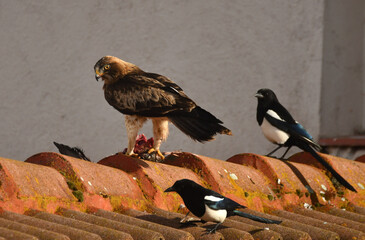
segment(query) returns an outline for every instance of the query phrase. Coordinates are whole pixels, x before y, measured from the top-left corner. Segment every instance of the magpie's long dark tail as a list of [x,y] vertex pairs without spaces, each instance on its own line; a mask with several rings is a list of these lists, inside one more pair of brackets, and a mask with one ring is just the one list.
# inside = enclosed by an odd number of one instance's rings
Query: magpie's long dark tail
[[312,147],[305,143],[299,145],[302,145],[297,147],[299,147],[303,150],[308,152],[315,158],[331,173],[333,177],[345,187],[350,190],[354,192],[357,192],[355,188],[346,180],[337,172],[333,169],[331,165],[324,160]]
[[242,212],[238,210],[233,210],[234,214],[239,216],[243,217],[256,221],[269,224],[279,224],[283,221],[273,220],[257,216]]
[[232,135],[232,132],[228,129],[221,125],[223,123],[210,113],[207,111],[197,106],[191,112],[181,111],[177,111],[173,112],[168,115],[169,120],[178,128],[187,135],[193,139],[200,142],[208,141],[214,139],[214,135],[218,133],[223,134]]

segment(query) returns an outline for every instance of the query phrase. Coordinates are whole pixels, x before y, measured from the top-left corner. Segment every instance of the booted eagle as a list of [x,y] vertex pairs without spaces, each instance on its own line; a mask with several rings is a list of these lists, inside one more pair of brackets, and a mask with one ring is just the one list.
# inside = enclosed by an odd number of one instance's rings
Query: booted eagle
[[155,152],[163,158],[159,149],[162,141],[166,141],[168,134],[168,121],[172,122],[179,129],[194,140],[201,142],[212,140],[217,133],[223,134],[232,135],[230,130],[221,125],[223,123],[210,113],[200,107],[186,95],[180,87],[168,78],[158,74],[145,72],[135,65],[112,56],[105,56],[94,65],[95,77],[97,81],[101,78],[104,82],[103,88],[106,101],[117,110],[125,115],[125,122],[128,138],[128,142],[127,155],[133,155],[136,138],[139,130],[147,119],[151,119],[153,124],[154,146],[149,152]]

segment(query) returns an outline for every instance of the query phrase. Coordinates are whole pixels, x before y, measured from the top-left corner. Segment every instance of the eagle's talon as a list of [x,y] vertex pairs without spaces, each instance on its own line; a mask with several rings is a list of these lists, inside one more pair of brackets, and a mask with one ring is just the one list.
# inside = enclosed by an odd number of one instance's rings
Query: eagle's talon
[[134,153],[130,153],[132,154],[127,154],[125,155],[133,158],[138,158],[139,159],[140,158],[138,154]]
[[148,154],[151,154],[155,152],[163,161],[165,157],[162,153],[161,153],[159,149],[157,150],[153,149],[155,148],[150,148],[152,149],[149,149]]

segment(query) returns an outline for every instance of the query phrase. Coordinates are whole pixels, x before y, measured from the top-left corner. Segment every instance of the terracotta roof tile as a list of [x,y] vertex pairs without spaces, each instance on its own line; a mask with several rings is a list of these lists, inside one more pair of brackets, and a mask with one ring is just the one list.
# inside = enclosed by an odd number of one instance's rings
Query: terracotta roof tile
[[[321,157],[325,159],[341,176],[345,176],[347,181],[354,187],[357,191],[364,190],[365,176],[364,171],[365,173],[365,164],[363,163],[350,160],[330,155],[319,153]],[[289,158],[290,161],[301,163],[314,166],[320,169],[324,169],[322,165],[313,157],[308,153],[302,152],[294,155]],[[345,193],[345,196],[353,201],[358,201],[355,199],[363,199],[362,194],[357,194],[346,189],[339,185],[335,187],[342,189]]]
[[[3,176],[2,182],[4,182],[4,187],[1,188],[5,190],[6,194],[3,198],[9,197],[10,198],[15,195],[19,198],[24,197],[35,197],[38,195],[52,196],[58,198],[73,199],[72,195],[64,181],[63,177],[58,172],[53,169],[43,166],[26,163],[19,161],[1,158],[1,170],[4,175]],[[7,186],[11,186],[13,191],[6,191]]]
[[358,231],[349,229],[349,228],[335,224],[325,221],[323,221],[313,218],[290,212],[280,210],[276,210],[272,212],[272,213],[285,218],[289,220],[294,220],[292,221],[300,220],[300,222],[308,225],[313,226],[320,228],[325,229],[329,231],[337,233],[340,237],[342,239],[365,239],[365,233]]
[[[256,239],[282,239],[281,235],[275,232],[271,231],[266,231],[268,230],[263,231],[264,229],[260,227],[256,227],[255,225],[247,224],[243,224],[239,222],[228,219],[226,219],[223,226],[220,226],[216,232],[223,234],[220,230],[220,228],[228,227],[230,228],[237,229],[248,232]],[[180,225],[178,219],[181,219],[185,217],[184,215],[178,213],[170,212],[154,207],[150,210],[154,215],[142,213],[138,213],[138,211],[133,210],[129,210],[129,214],[132,211],[134,216],[142,216],[145,218],[149,216],[148,218],[154,218],[154,216],[157,215],[161,217],[169,219],[171,221],[170,224],[173,224],[174,227],[178,227]],[[206,229],[212,228],[216,224],[208,223],[203,224],[201,223],[196,223],[199,227],[199,234],[201,234],[200,230],[201,231],[206,232]]]
[[34,236],[24,233],[23,233],[9,229],[1,227],[0,228],[0,240],[37,240],[38,238]]
[[339,239],[339,237],[336,233],[329,231],[316,227],[302,223],[300,218],[294,219],[289,220],[284,217],[278,217],[271,215],[263,213],[248,209],[245,209],[245,212],[259,216],[276,220],[279,220],[283,222],[279,225],[281,226],[290,227],[288,228],[299,230],[308,233],[312,239],[319,239],[326,240],[333,239],[331,240]]
[[326,211],[328,213],[332,215],[347,219],[358,222],[363,223],[365,223],[365,215],[362,215],[360,214],[347,211],[344,209],[331,208],[330,210]]
[[109,228],[119,231],[125,232],[131,235],[133,239],[138,240],[150,239],[153,240],[161,240],[165,238],[159,233],[139,227],[128,224],[93,215],[94,214],[89,214],[68,209],[60,209],[59,212],[62,216],[68,217],[74,219]]
[[9,220],[29,225],[35,227],[44,229],[66,235],[67,236],[71,239],[75,239],[86,240],[88,239],[93,240],[101,240],[101,238],[97,235],[71,227],[63,225],[32,217],[12,212],[5,211],[1,211],[0,217]]
[[194,173],[188,170],[159,163],[151,162],[129,157],[123,154],[118,154],[103,159],[97,163],[120,169],[130,174],[138,182],[139,186],[147,199],[153,204],[165,209],[174,209],[170,206],[175,206],[176,210],[181,202],[180,199],[170,194],[165,194],[163,191],[169,187],[172,186],[175,181],[184,178],[188,178],[201,184],[202,184],[202,180]]
[[51,231],[45,230],[45,229],[32,226],[14,221],[9,220],[2,218],[0,218],[0,227],[1,227],[13,230],[31,235],[36,237],[40,239],[49,240],[70,240],[70,238],[65,235],[61,234]]
[[[135,206],[139,202],[136,200],[143,200],[143,195],[135,180],[125,172],[112,168],[86,161],[81,161],[72,157],[54,153],[40,153],[27,159],[26,162],[35,163],[47,166],[50,166],[54,168],[64,175],[68,185],[73,190],[73,194],[77,197],[82,195],[82,201],[88,206],[92,206],[110,210],[112,210],[114,201],[121,202],[126,205]],[[109,201],[108,197],[112,197],[113,201]]]
[[[274,194],[272,186],[262,173],[253,168],[207,157],[189,153],[181,153],[171,157],[167,157],[165,163],[177,166],[188,168],[192,171],[198,173],[206,182],[206,186],[238,202],[239,203],[254,209],[263,210],[263,206],[264,202],[271,205],[276,204],[276,202],[271,200],[269,196]],[[281,207],[278,203],[276,206]]]
[[[0,231],[0,239],[5,235],[7,239],[128,239],[236,239],[318,239],[322,240],[349,239],[365,239],[365,188],[365,164],[358,161],[352,161],[327,155],[321,155],[359,191],[356,195],[331,181],[318,163],[305,153],[295,154],[287,162],[254,154],[238,154],[225,161],[189,153],[176,153],[167,157],[165,163],[158,163],[131,158],[120,153],[103,159],[97,164],[55,153],[40,153],[31,157],[24,162],[0,158],[0,208]],[[187,210],[179,208],[183,201],[177,194],[162,192],[177,180],[188,178],[223,194],[249,207],[244,211],[274,219],[280,218],[283,222],[279,225],[263,224],[236,216],[225,220],[215,234],[206,234],[207,229],[212,228],[215,224],[197,222],[193,225],[182,226],[180,222]],[[312,207],[316,210],[306,210]]]
[[[0,189],[0,197],[3,201],[0,201],[0,207],[4,207],[6,204],[6,208],[13,211],[22,213],[25,209],[36,205],[41,204],[47,200],[50,209],[54,205],[62,204],[63,201],[73,201],[74,197],[64,180],[63,176],[53,169],[48,167],[2,158],[0,158],[0,180],[1,184]],[[27,201],[22,201],[22,199],[27,199]]]
[[141,212],[137,210],[132,209],[127,209],[122,213],[148,221],[160,224],[174,228],[180,228],[188,232],[193,235],[197,239],[210,239],[214,240],[223,239],[223,237],[218,231],[214,234],[210,234],[208,235],[204,233],[206,233],[206,229],[196,226],[192,225],[188,225],[181,228],[180,219],[185,216],[177,213],[168,212],[161,209],[157,210],[158,209],[154,209],[153,213]]
[[[293,228],[287,227],[283,225],[270,224],[266,224],[254,221],[249,219],[236,216],[234,216],[229,219],[236,221],[248,224],[253,224],[251,225],[257,226],[263,229],[268,229],[276,232],[280,234],[283,238],[284,239],[293,239],[291,240],[297,239],[306,240],[311,239],[310,235],[307,233]],[[273,219],[275,218],[271,217],[269,217]]]
[[365,215],[365,208],[363,207],[358,206],[350,202],[347,206],[347,210],[348,209],[353,212],[356,213],[360,214]]
[[324,221],[333,223],[350,228],[356,230],[360,231],[364,231],[365,227],[365,223],[361,223],[344,218],[335,216],[333,215],[323,213],[318,211],[305,209],[298,208],[294,208],[294,212],[299,214],[302,215],[307,216],[318,219]]
[[194,239],[192,235],[189,233],[182,230],[177,230],[177,229],[150,222],[139,219],[122,214],[116,213],[111,212],[100,209],[95,209],[91,212],[95,215],[116,221],[121,222],[146,229],[147,229],[161,233],[166,239],[177,240],[190,240]]
[[231,228],[225,227],[227,228],[222,228],[218,231],[224,236],[224,239],[247,240],[254,240],[253,236],[249,233],[248,232],[233,228]]
[[323,186],[327,189],[333,188],[331,183],[324,173],[320,169],[304,164],[276,159],[254,154],[239,154],[232,157],[227,160],[229,162],[250,166],[260,171],[268,178],[273,186],[274,195],[273,196],[280,201],[280,204],[284,206],[295,204],[314,203],[319,203],[323,204],[325,203],[320,194],[323,190]]
[[129,240],[134,239],[127,233],[126,233],[109,228],[104,227],[97,225],[74,219],[53,214],[45,212],[31,210],[26,212],[26,214],[28,214],[33,217],[60,224],[67,226],[73,227],[79,229],[99,235],[103,240],[107,240],[111,239],[116,240]]

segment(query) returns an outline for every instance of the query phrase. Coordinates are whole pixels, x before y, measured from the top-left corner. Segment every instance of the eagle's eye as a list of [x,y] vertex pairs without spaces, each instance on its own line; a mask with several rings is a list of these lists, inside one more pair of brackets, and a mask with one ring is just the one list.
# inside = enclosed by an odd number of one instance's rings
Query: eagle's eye
[[106,70],[110,69],[110,65],[105,65],[104,68],[104,70]]

